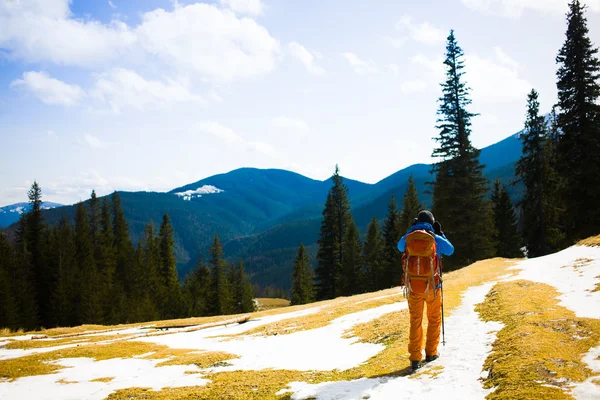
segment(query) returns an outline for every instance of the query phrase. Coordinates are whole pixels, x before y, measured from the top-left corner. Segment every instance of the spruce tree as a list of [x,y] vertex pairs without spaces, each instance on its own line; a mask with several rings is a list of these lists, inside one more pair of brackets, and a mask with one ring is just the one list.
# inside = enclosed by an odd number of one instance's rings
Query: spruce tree
[[123,320],[127,312],[127,297],[131,290],[131,283],[133,247],[129,234],[129,230],[127,222],[125,219],[120,198],[117,192],[114,192],[111,197],[112,202],[113,244],[115,255],[115,280],[113,289],[112,304],[112,312],[119,321]]
[[178,279],[174,246],[175,242],[174,237],[174,230],[170,222],[169,216],[165,212],[159,231],[160,263],[159,273],[162,284],[166,291],[166,302],[161,309],[163,318],[175,318],[181,315],[182,309],[181,287]]
[[18,326],[28,330],[33,330],[39,326],[39,319],[36,289],[35,272],[31,260],[31,254],[29,250],[29,243],[27,237],[27,214],[21,214],[16,232],[16,242],[14,268],[11,280],[17,294]]
[[228,281],[225,260],[224,262],[222,246],[218,234],[215,234],[215,237],[210,249],[210,255],[209,262],[211,269],[211,279],[212,285],[210,303],[211,314],[218,315],[230,314],[232,311],[232,298],[231,289]]
[[586,8],[577,0],[573,0],[569,5],[569,11],[567,15],[567,24],[566,39],[556,58],[559,67],[557,71],[558,105],[560,109],[558,124],[562,133],[559,140],[560,172],[565,184],[563,196],[566,202],[568,239],[573,241],[600,233],[600,211],[597,202],[600,197],[600,187],[597,183],[600,173],[600,107],[598,100],[600,93],[600,62],[597,56],[598,49],[593,46],[588,34],[587,20],[584,14]]
[[237,314],[246,313],[255,311],[255,306],[252,286],[243,266],[243,262],[240,260],[236,266],[234,266],[233,293],[233,312]]
[[156,319],[160,317],[159,311],[161,306],[167,303],[167,294],[166,287],[161,283],[163,282],[160,276],[160,253],[159,242],[156,237],[152,220],[145,228],[144,233],[144,266],[142,274],[143,278],[143,284],[146,286],[148,295],[152,306],[145,318],[150,319]]
[[402,211],[400,217],[400,231],[402,236],[412,225],[413,221],[421,210],[425,209],[425,206],[420,201],[415,183],[412,174],[411,174],[408,180],[407,188],[403,198],[402,207]]
[[523,155],[517,163],[516,174],[526,187],[526,193],[521,203],[524,215],[524,234],[529,256],[541,256],[558,250],[563,237],[558,225],[561,212],[559,194],[561,184],[556,171],[552,168],[551,151],[552,144],[547,135],[547,129],[544,117],[539,114],[539,108],[538,93],[533,89],[528,96],[527,105],[527,115],[524,132],[521,136]]
[[495,236],[494,241],[496,245],[496,255],[500,257],[511,258],[518,258],[524,256],[520,250],[521,244],[521,239],[517,229],[518,222],[512,201],[506,188],[497,178],[494,183],[494,187],[491,198],[493,206],[495,225]]
[[45,327],[50,323],[49,318],[50,292],[52,277],[47,263],[45,240],[48,234],[42,213],[42,193],[41,188],[35,180],[28,193],[30,206],[30,210],[27,214],[26,223],[26,234],[30,258],[30,262],[33,269],[33,281],[35,286],[36,300],[40,321]]
[[86,208],[83,203],[79,203],[76,207],[75,220],[75,248],[78,282],[80,293],[77,306],[77,311],[79,323],[84,323],[88,324],[101,322],[101,314],[100,300],[98,292],[98,282],[93,247]]
[[397,244],[403,234],[401,226],[401,216],[397,209],[394,195],[392,194],[388,208],[388,213],[384,221],[383,229],[384,247],[383,251],[384,273],[384,277],[388,287],[392,287],[400,285],[402,272],[401,261],[401,254],[397,248]]
[[353,222],[348,196],[348,189],[339,173],[339,169],[336,164],[335,172],[332,177],[333,187],[330,189],[324,211],[318,243],[316,278],[317,278],[317,299],[330,299],[339,296],[342,290],[342,271],[344,247],[343,246],[347,231]]
[[107,197],[105,197],[102,202],[100,214],[100,228],[99,239],[100,255],[97,261],[97,267],[100,284],[99,288],[101,305],[103,310],[103,319],[106,324],[115,324],[119,322],[119,310],[123,307],[119,304],[119,300],[123,300],[122,286],[117,283],[116,266],[116,254],[112,220],[111,215],[111,206]]
[[365,269],[365,279],[366,291],[370,292],[380,290],[389,286],[389,282],[385,279],[383,268],[384,261],[383,256],[383,245],[384,241],[380,231],[379,224],[375,216],[373,218],[368,227],[363,249],[363,261]]
[[314,301],[314,292],[313,275],[310,258],[303,244],[300,244],[294,264],[292,280],[292,293],[291,304],[293,305],[306,304]]
[[74,235],[73,231],[66,216],[63,216],[52,232],[52,252],[51,265],[54,272],[54,283],[51,295],[51,326],[71,326],[75,324],[78,319],[76,314],[75,305],[77,303],[80,284],[80,278],[76,264],[76,258]]
[[477,115],[468,111],[468,106],[472,103],[469,94],[470,90],[464,81],[464,54],[457,42],[452,30],[447,40],[445,65],[446,69],[446,81],[441,84],[443,95],[439,100],[438,118],[436,127],[440,132],[439,137],[435,138],[439,146],[434,150],[432,156],[440,160],[433,166],[436,178],[433,188],[433,211],[436,219],[442,223],[446,235],[455,246],[455,254],[446,260],[446,267],[461,267],[478,260],[488,258],[494,254],[494,247],[492,239],[493,231],[493,217],[490,202],[487,198],[488,194],[488,182],[483,173],[484,166],[479,163],[480,150],[473,147],[470,140],[471,126],[471,118]]
[[343,246],[344,246],[342,270],[342,295],[349,296],[363,292],[363,275],[362,246],[360,240],[360,235],[355,223],[351,221]]
[[200,256],[196,269],[186,277],[184,284],[184,300],[186,305],[187,315],[190,317],[196,317],[208,315],[210,311],[209,308],[211,281],[210,271]]

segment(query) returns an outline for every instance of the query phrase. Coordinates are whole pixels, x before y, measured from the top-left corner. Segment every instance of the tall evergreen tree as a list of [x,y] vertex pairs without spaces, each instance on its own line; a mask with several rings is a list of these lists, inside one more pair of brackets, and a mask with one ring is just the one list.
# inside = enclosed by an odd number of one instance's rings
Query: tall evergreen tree
[[402,207],[402,211],[400,217],[400,231],[402,235],[412,226],[413,220],[421,210],[425,209],[425,206],[420,201],[415,183],[412,174],[411,174],[408,180],[407,188],[403,198]]
[[100,249],[101,255],[99,258],[97,267],[99,276],[101,283],[99,288],[103,313],[103,318],[105,323],[112,324],[119,322],[119,310],[123,308],[118,302],[123,300],[122,286],[117,282],[116,267],[116,254],[111,213],[111,206],[107,197],[103,198],[100,214]]
[[578,0],[572,0],[569,5],[569,11],[567,15],[567,24],[566,39],[556,58],[559,67],[557,71],[558,105],[560,109],[558,124],[562,133],[559,143],[559,152],[561,163],[561,173],[565,183],[564,197],[567,208],[567,234],[571,241],[600,233],[600,210],[597,205],[597,201],[600,197],[600,185],[596,184],[600,171],[600,107],[598,100],[600,93],[600,62],[597,56],[598,49],[593,46],[588,34],[587,20],[584,14],[585,8]]
[[314,301],[314,292],[313,275],[310,258],[303,244],[300,244],[294,264],[292,280],[292,293],[291,304],[293,305],[306,304]]
[[215,237],[210,249],[210,254],[209,263],[211,267],[211,280],[212,284],[211,293],[211,313],[214,315],[219,315],[230,314],[232,311],[232,299],[231,288],[227,279],[226,266],[223,256],[222,244],[217,233]]
[[113,244],[115,255],[115,279],[112,300],[112,314],[116,315],[118,320],[123,320],[127,312],[127,296],[131,290],[130,285],[132,281],[132,266],[133,246],[130,238],[128,225],[125,219],[120,198],[117,192],[114,192],[111,197],[112,202]]
[[35,273],[31,259],[30,246],[27,236],[27,214],[21,214],[16,232],[16,248],[14,264],[14,268],[11,281],[14,286],[17,296],[18,320],[18,325],[28,330],[33,330],[39,326],[38,302],[37,304]]
[[30,261],[33,268],[33,282],[35,282],[36,301],[39,314],[40,322],[47,327],[50,322],[49,315],[50,291],[52,279],[51,273],[48,267],[46,252],[45,239],[48,235],[47,229],[44,223],[44,219],[42,213],[42,192],[41,188],[35,180],[28,193],[30,208],[26,218],[26,234],[30,256]]
[[336,164],[335,172],[332,177],[333,187],[330,189],[324,211],[318,243],[319,246],[317,254],[317,267],[315,271],[317,280],[317,295],[318,299],[328,299],[337,297],[341,294],[342,284],[343,246],[347,231],[352,223],[352,216],[348,196],[348,190],[339,173],[339,169]]
[[51,265],[54,272],[54,283],[51,295],[51,326],[70,326],[75,324],[78,320],[74,306],[78,300],[77,295],[79,291],[79,287],[78,282],[80,279],[76,265],[75,252],[74,232],[70,225],[66,216],[63,216],[56,227],[53,229],[51,241],[52,245],[52,252]]
[[401,261],[401,254],[397,248],[397,244],[403,234],[401,226],[401,216],[397,209],[394,195],[392,194],[388,208],[388,213],[384,221],[383,230],[384,246],[383,253],[384,271],[385,279],[388,287],[392,287],[400,285],[402,272]]
[[342,294],[346,296],[362,293],[364,288],[363,277],[362,246],[360,240],[360,235],[355,223],[352,220],[347,232],[344,244],[343,262],[342,269],[343,274],[342,281]]
[[187,315],[191,317],[196,317],[208,315],[210,313],[209,306],[209,300],[211,284],[211,280],[210,271],[200,256],[196,269],[186,277],[184,284],[184,300],[186,305]]
[[501,257],[510,258],[516,258],[524,256],[520,250],[521,244],[521,239],[517,229],[518,222],[513,204],[508,192],[498,179],[494,183],[494,187],[491,198],[493,206],[495,225],[495,236],[494,241],[496,245],[496,255]]
[[379,224],[376,217],[373,217],[368,227],[363,249],[363,261],[365,268],[365,280],[366,290],[370,292],[379,290],[388,287],[390,283],[385,280],[385,276],[383,272],[383,266],[384,262],[383,255],[383,245],[384,241],[380,231]]
[[550,157],[552,144],[547,135],[547,129],[544,117],[539,114],[539,108],[538,93],[533,89],[528,96],[527,113],[524,132],[521,136],[523,155],[517,163],[516,174],[524,183],[526,188],[526,194],[521,203],[524,215],[524,234],[529,256],[541,256],[558,250],[562,239],[562,233],[558,226],[561,209],[560,205],[559,192],[561,185],[558,175],[552,167],[552,162]]
[[98,282],[94,257],[94,252],[88,220],[87,212],[84,203],[80,203],[76,206],[75,223],[75,251],[79,282],[80,295],[78,301],[78,318],[80,323],[97,323],[101,322],[102,315],[98,290]]
[[471,118],[477,115],[466,110],[471,103],[469,96],[470,89],[464,81],[464,54],[457,42],[452,30],[447,40],[445,65],[446,69],[446,81],[441,84],[443,95],[439,100],[437,127],[440,133],[436,140],[439,146],[434,150],[432,155],[440,160],[434,166],[436,178],[433,188],[433,210],[437,220],[443,223],[445,233],[455,246],[455,255],[448,258],[445,264],[450,268],[465,266],[472,262],[492,256],[494,252],[492,237],[493,233],[493,219],[490,201],[487,199],[489,183],[483,174],[484,166],[479,163],[480,150],[473,147],[470,141],[471,125]]
[[181,289],[178,278],[176,266],[176,261],[174,247],[174,230],[171,224],[169,216],[165,212],[159,231],[160,263],[159,273],[162,285],[166,291],[166,302],[161,309],[163,318],[175,318],[181,315],[182,309]]
[[253,292],[251,283],[246,273],[242,261],[240,260],[237,265],[232,267],[234,272],[232,289],[233,309],[233,313],[238,314],[251,312],[255,311],[255,306]]

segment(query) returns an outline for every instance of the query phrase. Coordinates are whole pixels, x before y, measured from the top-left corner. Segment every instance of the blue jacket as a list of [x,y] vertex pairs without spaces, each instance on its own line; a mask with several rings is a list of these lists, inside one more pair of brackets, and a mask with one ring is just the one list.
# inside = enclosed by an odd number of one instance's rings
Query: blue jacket
[[419,222],[411,227],[405,235],[399,241],[397,246],[400,252],[404,252],[406,245],[406,241],[405,239],[408,234],[416,230],[424,230],[430,233],[434,234],[437,250],[440,255],[452,255],[454,251],[454,247],[447,238],[443,235],[436,235],[431,224],[423,222]]

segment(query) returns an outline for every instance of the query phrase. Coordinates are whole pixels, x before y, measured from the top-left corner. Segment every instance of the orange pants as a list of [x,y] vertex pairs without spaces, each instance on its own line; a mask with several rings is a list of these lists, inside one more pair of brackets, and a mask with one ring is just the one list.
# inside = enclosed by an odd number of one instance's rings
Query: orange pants
[[426,355],[432,356],[437,354],[437,350],[440,340],[440,331],[442,318],[441,311],[441,290],[437,289],[434,296],[433,292],[421,294],[415,293],[409,293],[408,302],[410,314],[410,332],[408,349],[411,361],[419,361],[422,359],[423,339],[423,333],[422,324],[424,304],[427,303],[427,315],[428,323],[426,344],[425,349]]

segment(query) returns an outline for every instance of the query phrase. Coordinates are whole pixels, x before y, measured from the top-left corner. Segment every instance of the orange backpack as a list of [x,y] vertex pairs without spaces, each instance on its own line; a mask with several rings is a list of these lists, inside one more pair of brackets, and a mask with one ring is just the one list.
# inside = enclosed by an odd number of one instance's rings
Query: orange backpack
[[402,261],[404,276],[404,282],[409,292],[422,294],[433,290],[434,296],[436,295],[435,289],[438,285],[440,281],[439,270],[439,258],[436,251],[436,245],[434,235],[422,230],[416,230],[406,236],[406,246]]

